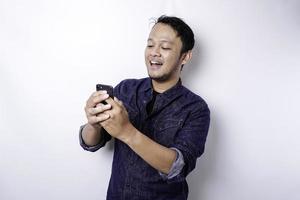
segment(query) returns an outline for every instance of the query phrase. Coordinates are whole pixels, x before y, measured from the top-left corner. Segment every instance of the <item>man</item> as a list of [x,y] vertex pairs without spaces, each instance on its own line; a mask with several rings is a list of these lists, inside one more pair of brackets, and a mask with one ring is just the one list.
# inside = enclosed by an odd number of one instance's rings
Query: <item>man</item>
[[[203,99],[190,91],[181,84],[180,75],[182,68],[192,57],[192,49],[194,45],[194,34],[188,25],[177,17],[161,16],[156,22],[149,35],[145,52],[145,61],[149,78],[124,80],[114,88],[114,99],[110,98],[106,91],[94,92],[87,101],[85,109],[88,123],[80,128],[80,143],[85,150],[95,151],[104,146],[107,141],[114,137],[115,143],[111,177],[107,193],[107,200],[142,200],[146,199],[157,200],[163,199],[184,200],[188,198],[188,188],[185,177],[195,168],[196,159],[203,153],[210,120],[209,108]],[[100,103],[104,101],[108,104]]]

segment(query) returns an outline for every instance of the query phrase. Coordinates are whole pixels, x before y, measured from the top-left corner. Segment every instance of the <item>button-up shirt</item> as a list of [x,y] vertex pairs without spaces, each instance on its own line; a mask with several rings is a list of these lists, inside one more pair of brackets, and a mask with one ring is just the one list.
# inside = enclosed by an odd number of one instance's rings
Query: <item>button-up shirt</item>
[[[150,77],[142,79],[127,79],[118,84],[114,89],[114,95],[122,101],[127,110],[130,121],[138,130],[156,142],[166,147],[175,149],[180,153],[184,161],[184,166],[177,175],[171,178],[167,178],[151,166],[134,152],[128,145],[117,139],[115,139],[113,163],[111,176],[107,193],[107,200],[161,200],[165,199],[180,200],[186,200],[188,196],[188,186],[186,181],[186,177],[195,167],[197,158],[201,156],[204,151],[205,143],[209,127],[210,117],[210,111],[205,101],[199,96],[195,94],[182,85],[181,81],[171,88],[157,96],[151,113],[147,114],[147,105],[152,99],[153,90]],[[111,136],[102,128],[102,139],[98,145],[90,147],[85,144],[80,136],[81,146],[86,150],[91,151],[95,151],[104,146],[106,142],[110,140]]]

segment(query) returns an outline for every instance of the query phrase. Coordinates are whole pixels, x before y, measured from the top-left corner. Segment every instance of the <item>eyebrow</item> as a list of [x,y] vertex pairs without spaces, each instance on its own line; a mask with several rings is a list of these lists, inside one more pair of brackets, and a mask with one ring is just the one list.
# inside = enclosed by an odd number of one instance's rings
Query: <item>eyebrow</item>
[[[160,42],[172,44],[174,43],[166,39],[162,39],[160,40],[158,41]],[[148,38],[149,39],[146,41],[150,42],[148,41],[153,41],[153,39],[152,38]]]

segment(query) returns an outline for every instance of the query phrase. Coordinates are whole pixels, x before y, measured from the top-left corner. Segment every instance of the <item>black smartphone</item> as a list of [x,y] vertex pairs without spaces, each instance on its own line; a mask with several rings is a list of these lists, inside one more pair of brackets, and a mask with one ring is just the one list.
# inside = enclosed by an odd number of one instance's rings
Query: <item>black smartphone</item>
[[106,90],[110,97],[113,98],[114,97],[113,94],[113,87],[110,85],[98,84],[97,83],[96,88],[97,91],[102,90]]

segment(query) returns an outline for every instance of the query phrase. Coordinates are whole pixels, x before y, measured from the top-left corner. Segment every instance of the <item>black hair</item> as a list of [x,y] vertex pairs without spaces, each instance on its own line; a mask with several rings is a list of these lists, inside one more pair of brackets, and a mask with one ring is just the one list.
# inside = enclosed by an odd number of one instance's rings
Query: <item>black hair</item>
[[178,37],[180,37],[182,44],[181,54],[193,49],[195,41],[194,38],[194,34],[192,30],[182,19],[177,17],[171,16],[162,15],[156,20],[155,24],[160,23],[162,23],[170,26],[176,32]]

